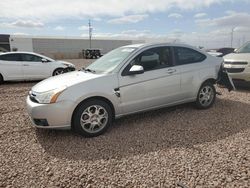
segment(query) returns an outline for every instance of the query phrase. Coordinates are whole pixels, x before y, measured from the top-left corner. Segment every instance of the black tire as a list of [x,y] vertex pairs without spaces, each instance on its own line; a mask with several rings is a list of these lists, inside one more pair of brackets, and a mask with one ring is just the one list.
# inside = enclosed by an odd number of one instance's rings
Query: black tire
[[[59,75],[64,73],[64,69],[62,68],[59,68],[55,69],[52,75],[53,76]],[[60,73],[59,74],[59,72],[60,72]]]
[[0,84],[3,84],[4,82],[3,76],[0,74]]
[[[100,135],[107,131],[107,129],[111,126],[112,122],[112,118],[113,116],[112,111],[110,105],[105,102],[101,100],[95,99],[81,103],[78,107],[77,107],[73,115],[72,124],[72,126],[73,130],[85,137],[95,137]],[[104,117],[101,121],[100,119],[95,121],[95,117],[97,120],[98,118],[94,116],[93,112],[91,112],[87,113],[87,112],[92,110],[93,109],[98,109],[95,107],[100,107],[98,110],[98,114],[100,114],[100,116],[105,114],[105,119]],[[92,131],[90,130],[92,126],[96,128],[98,129]],[[100,121],[99,122],[103,121],[104,123],[103,124],[105,125],[99,125],[101,124],[96,122]],[[86,123],[82,121],[87,121],[85,122],[91,121],[88,123]],[[102,112],[103,111],[102,115],[100,112]],[[87,117],[85,119],[84,115],[85,116]],[[107,118],[106,120],[106,116],[107,114]]]
[[200,109],[207,109],[211,107],[214,103],[216,98],[216,90],[214,86],[211,82],[207,82],[203,83],[199,90],[198,95],[197,93],[197,98],[195,103],[197,108]]

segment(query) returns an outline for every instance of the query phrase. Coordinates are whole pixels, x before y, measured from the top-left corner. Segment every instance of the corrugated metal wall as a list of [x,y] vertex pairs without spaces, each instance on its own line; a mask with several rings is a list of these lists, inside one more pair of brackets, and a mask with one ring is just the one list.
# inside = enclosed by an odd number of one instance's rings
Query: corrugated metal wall
[[16,51],[16,50],[20,51],[24,51],[33,52],[32,40],[31,38],[17,37],[12,37],[11,35],[10,39],[10,43],[11,51]]
[[[85,39],[56,39],[38,38],[34,38],[32,39],[33,47],[33,51],[37,53],[43,54],[52,58],[59,59],[67,59],[82,58],[82,49],[86,49],[89,48],[89,40]],[[131,40],[92,40],[92,48],[97,48],[102,49],[102,53],[106,53],[118,47],[131,44],[135,43]]]

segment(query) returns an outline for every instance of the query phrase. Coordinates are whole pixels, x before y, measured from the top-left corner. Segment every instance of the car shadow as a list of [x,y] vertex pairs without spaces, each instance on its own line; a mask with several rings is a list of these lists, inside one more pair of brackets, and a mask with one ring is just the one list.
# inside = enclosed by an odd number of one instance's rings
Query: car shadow
[[38,83],[38,82],[42,80],[37,80],[39,81],[6,81],[1,85],[6,86],[6,85],[11,86],[19,86],[19,84],[34,84],[34,85]]
[[206,110],[196,110],[191,104],[187,104],[169,108],[129,116],[116,120],[113,126],[103,135],[93,138],[85,138],[77,134],[70,131],[62,131],[36,130],[37,138],[41,145],[48,154],[58,158],[89,161],[102,160],[122,158],[130,156],[138,155],[170,148],[189,148],[196,149],[196,145],[211,142],[215,142],[233,135],[250,128],[249,120],[250,104],[230,100],[218,99],[213,108]]

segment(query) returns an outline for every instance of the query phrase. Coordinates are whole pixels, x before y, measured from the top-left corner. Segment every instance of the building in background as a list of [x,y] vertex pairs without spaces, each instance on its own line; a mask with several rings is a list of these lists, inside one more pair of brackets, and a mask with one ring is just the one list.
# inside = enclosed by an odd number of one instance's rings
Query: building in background
[[10,51],[10,42],[9,41],[10,35],[8,35],[0,34],[0,52],[5,52]]
[[[88,49],[90,44],[88,38],[74,37],[53,37],[37,36],[5,35],[0,35],[0,51],[2,47],[7,51],[25,51],[34,52],[45,55],[52,58],[59,59],[69,59],[82,58],[82,49]],[[117,39],[119,40],[113,39],[92,39],[91,44],[92,48],[96,48],[101,49],[103,54],[104,54],[118,47],[138,43],[144,43],[144,40],[127,40]]]

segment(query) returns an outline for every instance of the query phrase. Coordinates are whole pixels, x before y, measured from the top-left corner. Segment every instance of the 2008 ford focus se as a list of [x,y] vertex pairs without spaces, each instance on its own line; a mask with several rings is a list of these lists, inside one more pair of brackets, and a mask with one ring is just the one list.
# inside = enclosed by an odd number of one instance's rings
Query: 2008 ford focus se
[[39,83],[32,88],[27,99],[27,107],[33,123],[37,128],[67,129],[72,128],[81,134],[88,137],[98,136],[106,131],[114,119],[126,115],[183,103],[194,102],[199,109],[206,109],[212,106],[216,97],[216,91],[214,85],[217,81],[224,82],[229,89],[233,89],[234,87],[226,73],[222,74],[220,68],[223,61],[221,58],[214,57],[188,45],[172,44],[139,44],[121,47],[110,52],[84,69],[50,78]]

